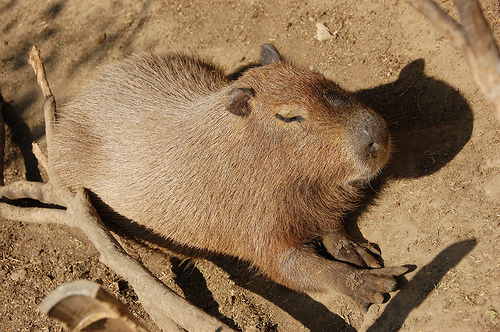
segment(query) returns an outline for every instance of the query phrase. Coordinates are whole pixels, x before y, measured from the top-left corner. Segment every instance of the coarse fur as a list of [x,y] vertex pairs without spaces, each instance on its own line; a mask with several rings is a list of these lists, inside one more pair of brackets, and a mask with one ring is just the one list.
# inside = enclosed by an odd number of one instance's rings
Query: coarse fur
[[[228,80],[221,69],[211,63],[186,55],[161,56],[149,54],[134,56],[106,70],[75,99],[57,112],[48,139],[49,175],[53,184],[73,189],[84,187],[90,190],[99,211],[110,218],[128,220],[182,247],[229,255],[248,261],[279,283],[299,291],[341,291],[364,303],[381,302],[381,295],[395,288],[393,275],[403,273],[396,268],[374,269],[354,265],[360,254],[364,264],[367,251],[346,235],[342,227],[342,218],[358,199],[360,188],[384,166],[390,154],[390,141],[386,124],[380,116],[356,100],[347,92],[321,75],[283,62],[275,48],[269,45],[262,52],[263,66],[250,69],[235,81]],[[335,259],[325,259],[307,245],[311,240],[324,238],[329,234],[346,241],[344,257],[339,257],[330,250]]]

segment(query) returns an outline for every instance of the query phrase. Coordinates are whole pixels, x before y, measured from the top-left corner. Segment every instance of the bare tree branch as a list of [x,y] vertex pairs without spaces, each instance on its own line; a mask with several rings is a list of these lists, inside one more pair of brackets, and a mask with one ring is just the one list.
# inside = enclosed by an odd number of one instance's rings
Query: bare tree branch
[[[82,188],[67,206],[67,210],[38,208],[19,207],[4,203],[0,203],[0,217],[7,219],[24,222],[65,224],[72,227],[78,227],[83,230],[86,235],[100,253],[100,261],[126,279],[134,289],[142,304],[158,326],[166,331],[178,330],[177,324],[190,331],[234,331],[226,325],[202,311],[175,293],[153,275],[142,265],[127,254],[105,227],[97,213],[91,204],[87,194]],[[29,198],[38,200],[48,204],[61,203],[57,193],[59,189],[48,184],[20,181],[0,188],[0,195],[6,198],[13,199]],[[62,193],[67,194],[63,189]],[[54,197],[54,201],[49,200]]]
[[45,204],[51,204],[66,207],[69,202],[73,200],[74,195],[66,189],[60,188],[55,188],[52,184],[48,183],[46,184],[38,182],[19,181],[0,187],[0,196],[7,199],[16,200],[26,198],[37,200]]
[[42,224],[52,223],[61,224],[66,224],[66,211],[58,209],[51,209],[31,207],[20,207],[11,205],[7,203],[0,203],[0,218],[6,219],[14,221],[26,222]]
[[431,0],[407,0],[407,2],[419,11],[444,35],[449,38],[456,47],[463,51],[467,58],[476,82],[485,96],[498,121],[500,122],[500,52],[492,33],[484,17],[480,6],[478,0],[453,0],[456,6],[460,15],[462,25],[460,25]]
[[420,12],[428,20],[434,25],[436,29],[449,38],[455,46],[462,50],[465,50],[467,46],[467,38],[463,30],[463,28],[442,9],[432,1],[428,0],[407,0],[407,2]]
[[458,10],[465,34],[470,45],[473,50],[484,58],[493,61],[497,60],[500,54],[498,48],[488,24],[483,15],[483,13],[479,3],[477,0],[453,0]]

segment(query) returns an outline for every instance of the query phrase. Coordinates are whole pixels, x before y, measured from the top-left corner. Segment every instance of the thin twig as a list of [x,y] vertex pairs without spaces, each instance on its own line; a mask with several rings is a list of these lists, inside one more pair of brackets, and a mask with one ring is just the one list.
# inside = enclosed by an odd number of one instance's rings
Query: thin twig
[[35,73],[37,80],[38,84],[40,87],[45,98],[52,96],[52,93],[47,80],[42,58],[39,50],[34,44],[29,54],[29,58],[28,62],[32,67]]
[[59,209],[40,208],[34,207],[20,207],[11,205],[7,203],[0,203],[0,218],[6,219],[14,221],[35,223],[42,224],[52,223],[61,224],[66,224],[66,211]]
[[32,151],[36,158],[38,162],[38,163],[43,169],[47,174],[48,172],[48,161],[46,156],[39,146],[36,142],[33,142],[32,145]]
[[[47,145],[48,157],[50,160],[50,150],[51,146],[50,141],[53,136],[52,133],[52,129],[55,122],[56,116],[56,102],[48,83],[42,58],[39,50],[34,44],[30,53],[28,62],[32,67],[36,76],[38,85],[41,87],[42,93],[45,98],[44,107],[45,131],[46,136],[47,140]],[[49,179],[51,175],[49,168],[48,173]]]

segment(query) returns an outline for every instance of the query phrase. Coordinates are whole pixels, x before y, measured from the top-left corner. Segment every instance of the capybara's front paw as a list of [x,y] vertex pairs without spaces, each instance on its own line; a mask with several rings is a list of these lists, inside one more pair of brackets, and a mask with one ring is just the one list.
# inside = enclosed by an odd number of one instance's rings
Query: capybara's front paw
[[353,297],[363,309],[367,310],[372,303],[381,303],[385,300],[385,295],[396,290],[397,288],[397,284],[395,277],[402,275],[408,271],[408,268],[404,267],[385,267],[387,268],[371,269],[360,269],[356,270],[348,277],[346,281],[348,289],[350,288]]

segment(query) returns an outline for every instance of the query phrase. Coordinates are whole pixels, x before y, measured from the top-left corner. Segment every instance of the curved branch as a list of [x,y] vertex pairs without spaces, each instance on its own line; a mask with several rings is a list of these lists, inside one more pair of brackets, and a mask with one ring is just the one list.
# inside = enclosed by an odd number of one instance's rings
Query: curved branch
[[65,210],[55,209],[51,209],[31,207],[20,207],[11,205],[7,203],[0,203],[0,218],[6,219],[14,221],[35,223],[42,224],[52,223],[61,224],[66,224],[67,217],[65,216],[67,215]]
[[407,0],[407,2],[420,12],[428,21],[432,23],[439,32],[449,38],[456,47],[464,51],[467,47],[467,37],[462,27],[442,9],[432,1],[428,0]]
[[466,55],[476,82],[487,99],[498,121],[500,122],[500,51],[494,39],[491,31],[484,17],[480,6],[478,0],[453,0],[460,14],[462,25],[460,25],[438,6],[430,0],[407,0],[407,2],[419,11],[444,35],[451,40],[454,45],[462,51]]
[[10,200],[14,200],[27,198],[40,201],[45,204],[51,204],[66,207],[69,202],[73,199],[74,195],[66,189],[56,188],[51,183],[46,183],[22,181],[17,181],[0,187],[0,197],[6,198]]

